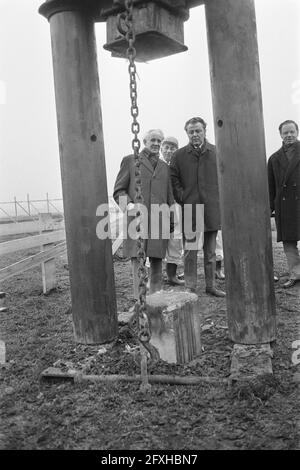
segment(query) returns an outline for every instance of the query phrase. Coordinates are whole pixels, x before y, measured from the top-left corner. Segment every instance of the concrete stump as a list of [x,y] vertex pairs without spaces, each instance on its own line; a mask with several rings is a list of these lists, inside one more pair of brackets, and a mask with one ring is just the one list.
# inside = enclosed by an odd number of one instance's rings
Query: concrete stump
[[161,359],[169,363],[176,363],[181,364],[188,363],[201,353],[201,319],[198,295],[187,292],[159,291],[151,295],[147,296],[147,312],[151,333],[151,338],[150,343],[158,349]]
[[258,345],[249,345],[235,344],[233,350],[231,358],[231,374],[230,376],[231,380],[240,381],[246,380],[250,381],[260,376],[273,374],[272,363],[271,359],[273,355],[271,347],[269,343]]

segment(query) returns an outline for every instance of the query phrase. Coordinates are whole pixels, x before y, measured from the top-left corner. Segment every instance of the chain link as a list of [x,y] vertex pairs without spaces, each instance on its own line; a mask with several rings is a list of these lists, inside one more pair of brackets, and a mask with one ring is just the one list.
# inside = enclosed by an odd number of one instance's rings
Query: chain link
[[136,53],[135,44],[135,35],[133,25],[133,0],[124,0],[126,12],[120,14],[118,18],[118,30],[126,38],[128,45],[126,54],[129,61],[128,69],[130,80],[131,113],[132,119],[131,130],[133,135],[132,146],[135,162],[135,198],[137,205],[137,216],[138,220],[136,229],[138,234],[137,245],[137,252],[139,264],[138,270],[139,282],[139,298],[137,304],[138,330],[138,338],[149,352],[148,344],[151,336],[148,319],[146,312],[146,294],[147,272],[145,265],[146,258],[143,235],[143,214],[141,207],[144,203],[142,191],[140,160],[140,150],[141,144],[139,139],[140,125],[137,119],[139,115],[139,109],[137,103],[137,85],[136,76],[137,74],[135,62]]

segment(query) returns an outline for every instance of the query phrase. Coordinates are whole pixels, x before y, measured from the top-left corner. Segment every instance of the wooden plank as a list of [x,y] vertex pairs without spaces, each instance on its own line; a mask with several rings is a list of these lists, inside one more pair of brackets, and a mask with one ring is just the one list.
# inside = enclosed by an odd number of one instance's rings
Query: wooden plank
[[58,255],[63,253],[66,249],[66,243],[62,242],[53,248],[46,251],[31,256],[9,266],[4,268],[0,269],[0,282],[8,279],[17,274],[19,274],[34,267],[38,265],[42,262],[52,258]]
[[[14,240],[10,242],[0,243],[0,254],[4,254],[16,251],[22,249],[35,247],[40,245],[42,241],[59,241],[64,239],[65,231],[58,231],[56,232],[52,232],[48,234],[44,234],[31,237],[27,239],[21,239]],[[24,264],[25,270],[30,269],[40,263],[42,254],[44,253],[43,259],[47,261],[49,256],[48,252],[41,252],[0,270],[0,282],[14,275],[22,272],[22,267]],[[123,242],[123,233],[121,233],[119,237],[113,242],[112,249],[114,255]],[[20,248],[21,244],[20,242],[26,240],[25,247]],[[62,252],[66,250],[66,244],[62,243],[57,246],[64,246]],[[29,260],[33,260],[32,266],[30,266]],[[39,256],[39,259],[34,257]],[[8,277],[5,276],[7,272]],[[14,242],[18,242],[15,245]],[[15,269],[17,270],[15,273]]]
[[[40,232],[41,227],[40,223],[37,219],[36,221],[30,221],[14,223],[0,224],[0,236],[16,235],[26,233],[35,233]],[[55,221],[53,225],[53,229],[60,229],[64,228],[64,221],[58,221],[60,222]]]
[[28,237],[24,238],[20,238],[6,242],[0,243],[0,255],[2,255],[18,251],[38,247],[50,243],[55,243],[60,241],[65,240],[65,230],[59,230],[47,233]]

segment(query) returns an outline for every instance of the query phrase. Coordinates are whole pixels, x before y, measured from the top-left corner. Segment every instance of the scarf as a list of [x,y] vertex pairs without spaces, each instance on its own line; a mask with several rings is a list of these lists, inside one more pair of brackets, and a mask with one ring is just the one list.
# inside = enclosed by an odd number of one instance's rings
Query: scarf
[[151,153],[149,149],[145,148],[144,150],[143,148],[143,154],[147,157],[151,164],[154,170],[155,170],[156,167],[159,159],[159,154],[157,154]]

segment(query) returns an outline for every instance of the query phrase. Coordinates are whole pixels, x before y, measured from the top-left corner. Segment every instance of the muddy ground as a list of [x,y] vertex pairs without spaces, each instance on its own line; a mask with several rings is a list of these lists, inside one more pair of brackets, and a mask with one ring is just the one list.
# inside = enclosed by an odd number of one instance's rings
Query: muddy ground
[[[287,269],[281,245],[274,243],[275,272],[281,277],[276,285],[277,323],[277,339],[273,346],[273,377],[267,377],[250,387],[204,384],[193,386],[153,385],[150,394],[142,394],[137,383],[92,384],[48,383],[40,381],[41,371],[54,364],[72,363],[89,373],[110,374],[139,373],[137,342],[126,325],[119,323],[119,337],[112,346],[87,346],[75,344],[73,336],[68,273],[65,257],[57,259],[58,288],[49,295],[42,295],[40,267],[3,282],[0,289],[7,293],[8,312],[0,314],[1,330],[6,337],[7,363],[1,367],[0,382],[1,399],[0,408],[0,449],[96,449],[101,450],[132,449],[155,450],[252,449],[299,449],[300,388],[293,380],[294,373],[300,372],[300,367],[292,363],[292,342],[300,339],[300,295],[299,286],[286,291],[282,287]],[[151,373],[186,375],[205,375],[224,378],[229,377],[232,346],[226,327],[226,304],[224,299],[215,299],[204,294],[203,260],[199,258],[199,294],[201,303],[203,331],[202,335],[203,353],[198,360],[186,366],[167,365],[161,361]],[[114,263],[118,312],[127,311],[133,304],[131,297],[130,263],[116,259]],[[36,251],[30,251],[4,256],[0,262],[0,268]],[[165,282],[164,288],[171,289]]]

